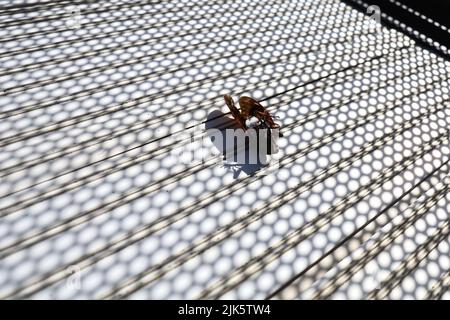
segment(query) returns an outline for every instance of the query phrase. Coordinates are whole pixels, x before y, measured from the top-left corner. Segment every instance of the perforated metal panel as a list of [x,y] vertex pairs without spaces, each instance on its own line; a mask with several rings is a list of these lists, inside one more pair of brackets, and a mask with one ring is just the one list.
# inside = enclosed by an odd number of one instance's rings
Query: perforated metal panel
[[[164,299],[226,298],[237,299],[313,299],[448,298],[450,259],[449,80],[450,62],[422,47],[404,33],[377,24],[374,19],[337,0],[275,0],[62,1],[0,0],[0,265],[0,298],[89,299],[93,298]],[[255,97],[277,118],[283,136],[278,139],[278,152],[267,165],[249,166],[228,162],[209,134],[210,129],[236,128],[222,97],[229,93],[235,98],[244,95]],[[184,154],[200,150],[206,158],[184,158]]]

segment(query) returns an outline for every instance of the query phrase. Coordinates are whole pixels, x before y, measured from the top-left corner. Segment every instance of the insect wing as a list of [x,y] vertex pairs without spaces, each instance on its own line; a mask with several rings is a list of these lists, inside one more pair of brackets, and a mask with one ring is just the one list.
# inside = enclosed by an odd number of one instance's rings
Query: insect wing
[[235,104],[231,96],[230,95],[226,95],[225,94],[224,99],[233,116],[237,121],[240,127],[245,130],[247,129],[245,124],[245,120],[235,105]]

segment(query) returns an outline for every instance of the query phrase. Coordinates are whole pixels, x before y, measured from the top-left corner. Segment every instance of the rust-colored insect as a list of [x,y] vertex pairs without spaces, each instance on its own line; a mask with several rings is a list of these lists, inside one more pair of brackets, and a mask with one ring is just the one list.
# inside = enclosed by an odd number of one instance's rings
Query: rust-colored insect
[[224,97],[225,101],[231,112],[233,116],[244,131],[250,127],[246,123],[246,121],[253,117],[257,118],[260,122],[257,126],[264,126],[271,129],[278,129],[280,126],[274,122],[273,118],[267,110],[256,100],[250,97],[243,96],[239,98],[239,104],[242,111],[239,111],[234,102],[231,96],[227,94]]

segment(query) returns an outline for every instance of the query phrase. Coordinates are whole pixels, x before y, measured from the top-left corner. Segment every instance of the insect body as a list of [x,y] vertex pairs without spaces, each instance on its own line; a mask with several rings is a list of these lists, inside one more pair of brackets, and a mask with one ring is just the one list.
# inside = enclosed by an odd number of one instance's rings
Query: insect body
[[248,129],[249,127],[246,122],[253,117],[257,118],[260,123],[258,124],[271,129],[278,129],[280,126],[274,122],[273,118],[267,110],[256,100],[250,97],[243,96],[239,98],[239,103],[241,111],[238,110],[231,96],[227,94],[224,97],[225,101],[231,112],[233,116],[244,131]]

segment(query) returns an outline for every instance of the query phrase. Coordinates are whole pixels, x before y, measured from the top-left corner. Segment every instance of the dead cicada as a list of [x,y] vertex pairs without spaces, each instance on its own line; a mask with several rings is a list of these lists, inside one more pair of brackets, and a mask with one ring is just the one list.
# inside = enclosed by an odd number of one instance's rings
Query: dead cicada
[[278,129],[280,126],[274,122],[273,118],[267,110],[256,100],[250,97],[243,96],[239,98],[239,104],[241,111],[239,111],[234,102],[231,96],[227,94],[224,97],[225,101],[231,112],[231,113],[241,128],[245,131],[251,127],[275,129]]

